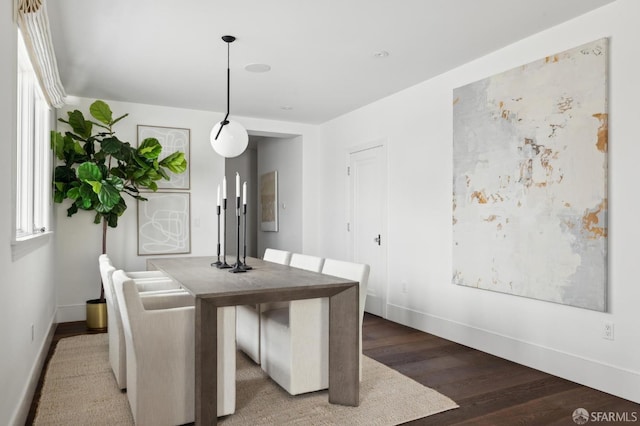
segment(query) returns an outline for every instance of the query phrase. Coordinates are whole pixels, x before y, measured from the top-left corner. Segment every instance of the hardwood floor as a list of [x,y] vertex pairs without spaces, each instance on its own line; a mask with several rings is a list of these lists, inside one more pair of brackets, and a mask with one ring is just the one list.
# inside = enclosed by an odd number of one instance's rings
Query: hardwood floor
[[[363,350],[366,355],[453,399],[460,408],[407,423],[412,426],[425,425],[489,425],[493,426],[532,425],[575,425],[571,415],[576,408],[583,408],[590,412],[610,412],[620,415],[626,413],[629,420],[637,418],[637,422],[601,421],[602,425],[631,424],[640,424],[640,405],[488,354],[452,342],[366,313],[363,328]],[[83,322],[58,324],[46,362],[47,365],[57,343],[61,338],[88,333]],[[41,376],[26,424],[32,424],[43,380]]]
[[[370,357],[453,399],[460,408],[407,423],[407,425],[506,425],[575,425],[572,416],[575,409],[583,408],[590,412],[613,412],[622,415],[626,413],[629,420],[636,418],[640,425],[640,405],[476,350],[366,313],[363,328],[363,352]],[[602,421],[605,425],[630,424],[622,421]]]

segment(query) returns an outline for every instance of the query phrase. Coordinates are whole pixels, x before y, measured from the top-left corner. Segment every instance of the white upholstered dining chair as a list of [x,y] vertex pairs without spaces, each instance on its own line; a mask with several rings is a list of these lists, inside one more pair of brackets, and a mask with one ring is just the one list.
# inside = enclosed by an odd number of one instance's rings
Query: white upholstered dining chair
[[[289,307],[262,311],[261,316],[261,367],[269,376],[289,393],[293,395],[325,389],[328,387],[328,338],[329,306],[328,297],[287,302]],[[321,273],[359,282],[359,352],[362,357],[362,325],[369,273],[369,265],[325,259]],[[360,378],[362,377],[361,360],[360,358]]]
[[[164,272],[160,271],[126,271],[127,275],[132,279],[141,280],[149,279],[153,280],[160,279],[169,279]],[[100,254],[99,257],[99,264],[101,265],[104,263],[115,267],[108,254]]]
[[[236,334],[237,348],[245,353],[256,363],[260,364],[260,315],[261,305],[241,305],[236,308],[237,321],[236,326]],[[289,265],[292,252],[268,248],[264,252],[263,260],[284,265]]]
[[[113,282],[113,275],[115,268],[110,262],[101,258],[99,264],[100,272],[103,285],[107,308],[107,319],[109,346],[109,359],[117,384],[120,389],[125,389],[127,386],[126,375],[126,359],[125,340],[119,304],[115,294]],[[158,278],[146,277],[133,280],[136,284],[139,291],[144,292],[142,297],[147,297],[156,294],[161,294],[174,292],[181,293],[186,293],[186,291],[180,288],[178,284],[164,275],[156,277]],[[125,273],[128,278],[132,278],[130,273]]]
[[[136,284],[120,270],[113,273],[114,288],[120,304],[127,351],[127,396],[136,425],[151,425],[155,426],[184,424],[195,421],[195,299],[188,293],[167,293],[141,298]],[[217,327],[217,398],[218,416],[235,413],[236,384],[235,307],[218,308]]]
[[292,253],[290,261],[289,266],[306,270],[314,272],[321,272],[324,262],[324,258],[313,256],[296,253]]

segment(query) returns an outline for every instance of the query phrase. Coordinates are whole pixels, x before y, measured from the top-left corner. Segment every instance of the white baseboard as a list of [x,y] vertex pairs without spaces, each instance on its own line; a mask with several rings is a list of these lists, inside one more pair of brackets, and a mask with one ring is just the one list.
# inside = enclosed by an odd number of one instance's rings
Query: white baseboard
[[600,362],[573,354],[521,340],[439,317],[412,310],[392,304],[387,304],[387,319],[473,348],[586,386],[635,402],[640,404],[640,373]]
[[54,323],[55,313],[51,320],[48,332],[43,341],[39,350],[39,353],[31,369],[29,380],[25,388],[19,405],[14,412],[10,425],[25,425],[31,405],[48,353],[53,338],[57,323],[55,321]]
[[86,321],[86,303],[81,304],[67,305],[61,305],[57,307],[57,318],[56,316],[57,323],[69,322],[80,321]]

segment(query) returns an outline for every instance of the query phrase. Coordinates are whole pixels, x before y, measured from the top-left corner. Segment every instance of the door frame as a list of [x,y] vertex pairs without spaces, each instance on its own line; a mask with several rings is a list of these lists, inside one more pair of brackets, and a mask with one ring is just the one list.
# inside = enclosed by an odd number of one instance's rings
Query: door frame
[[381,297],[383,298],[382,313],[385,320],[388,316],[389,284],[388,251],[388,187],[388,150],[387,152],[388,141],[388,137],[380,137],[366,142],[349,146],[345,150],[345,173],[346,197],[345,202],[346,207],[345,230],[348,242],[347,247],[347,257],[350,261],[354,261],[354,246],[349,227],[353,223],[352,198],[352,192],[348,170],[350,166],[351,155],[366,150],[381,147],[380,151],[382,167],[382,172],[380,193],[383,198],[383,206],[381,209],[381,222],[382,248],[384,259],[384,270],[381,275],[384,282]]

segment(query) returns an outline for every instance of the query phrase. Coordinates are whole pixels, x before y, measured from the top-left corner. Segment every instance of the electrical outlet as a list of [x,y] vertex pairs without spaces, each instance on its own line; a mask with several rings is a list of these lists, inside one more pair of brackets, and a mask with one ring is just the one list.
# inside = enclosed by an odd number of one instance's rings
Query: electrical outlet
[[603,338],[609,340],[614,340],[614,323],[610,322],[604,322],[603,327]]
[[402,281],[401,284],[401,289],[402,293],[408,293],[408,283],[406,281]]

